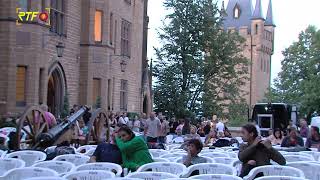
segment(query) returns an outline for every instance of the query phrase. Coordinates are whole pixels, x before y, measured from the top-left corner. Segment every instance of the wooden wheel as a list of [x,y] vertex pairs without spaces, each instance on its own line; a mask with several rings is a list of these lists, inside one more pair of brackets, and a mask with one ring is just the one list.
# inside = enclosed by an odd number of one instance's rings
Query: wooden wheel
[[14,148],[16,149],[20,149],[33,148],[38,146],[40,144],[37,141],[38,136],[42,133],[48,132],[49,128],[49,127],[46,120],[45,119],[45,111],[41,110],[39,106],[31,106],[27,108],[19,119],[17,119],[17,130],[16,132]]
[[86,137],[86,144],[97,144],[102,141],[106,140],[107,142],[109,141],[110,127],[108,119],[108,114],[106,110],[102,108],[99,108],[92,112],[90,120],[88,123],[89,134]]

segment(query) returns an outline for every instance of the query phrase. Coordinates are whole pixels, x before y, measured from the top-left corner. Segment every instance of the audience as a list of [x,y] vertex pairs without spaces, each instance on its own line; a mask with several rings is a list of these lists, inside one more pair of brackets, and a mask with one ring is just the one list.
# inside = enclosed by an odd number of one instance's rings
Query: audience
[[[248,124],[243,126],[241,130],[241,134],[243,139],[243,141],[247,142],[247,144],[241,144],[238,156],[239,160],[243,163],[240,176],[241,177],[247,176],[251,169],[255,167],[266,165],[271,165],[270,160],[272,160],[276,162],[281,165],[285,165],[286,161],[284,157],[278,151],[273,148],[270,141],[268,140],[263,141],[258,135],[258,132],[255,126],[251,124]],[[257,175],[260,176],[262,175]]]
[[215,129],[211,129],[210,133],[206,136],[205,141],[205,146],[210,146],[215,143],[218,139],[217,135],[217,131]]
[[211,123],[212,122],[208,121],[204,128],[204,132],[206,136],[207,135],[210,133],[211,127]]
[[304,142],[302,138],[298,135],[297,130],[296,128],[292,127],[289,130],[289,135],[284,138],[282,142],[281,147],[295,147],[299,146],[302,147],[304,146]]
[[204,128],[205,126],[201,124],[199,128],[198,129],[197,134],[201,135],[199,136],[201,137],[205,137],[206,136],[204,130]]
[[311,135],[308,139],[307,137],[306,146],[305,144],[306,148],[315,148],[319,149],[320,147],[320,139],[319,128],[315,126],[312,126],[311,129]]
[[136,132],[136,133],[140,132],[141,123],[137,115],[136,115],[132,121],[132,131]]
[[284,137],[282,136],[282,132],[279,128],[275,128],[277,129],[274,129],[273,134],[268,137],[269,140],[271,141],[272,145],[281,145]]
[[159,115],[161,126],[160,124],[160,129],[159,134],[158,143],[165,143],[166,139],[166,137],[168,134],[170,130],[169,123],[166,121],[165,117],[164,117],[161,115],[163,114]]
[[143,139],[140,137],[135,136],[135,135],[131,129],[126,126],[122,126],[118,131],[118,136],[116,139],[116,143],[118,146],[122,155],[123,167],[123,168],[127,168],[131,171],[135,171],[142,165],[153,162],[152,158],[150,154],[147,146]]
[[307,121],[305,119],[301,119],[300,122],[300,136],[303,138],[307,138],[309,134],[309,129]]
[[205,163],[207,162],[205,158],[201,157],[198,156],[198,155],[201,151],[203,147],[203,146],[202,142],[198,139],[191,139],[190,141],[189,139],[187,146],[187,150],[188,154],[185,156],[184,156],[182,160],[183,164],[187,166],[187,167],[192,165],[201,163]]
[[192,125],[191,124],[190,130],[190,134],[185,135],[184,137],[184,141],[186,142],[192,139],[197,139],[201,140],[200,136],[201,135],[197,134],[197,130],[196,126]]
[[170,128],[170,134],[175,134],[176,132],[177,126],[178,128],[179,123],[176,118],[171,118],[171,120],[169,124]]
[[186,118],[184,122],[184,124],[182,128],[182,135],[190,134],[190,118]]

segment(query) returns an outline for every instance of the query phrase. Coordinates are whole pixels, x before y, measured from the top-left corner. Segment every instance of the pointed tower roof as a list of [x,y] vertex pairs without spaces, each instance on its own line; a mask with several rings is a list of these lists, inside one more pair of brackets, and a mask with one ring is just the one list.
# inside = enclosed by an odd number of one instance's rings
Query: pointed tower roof
[[256,4],[255,9],[253,14],[252,19],[263,19],[264,21],[264,18],[262,14],[262,9],[261,0],[256,0]]
[[272,26],[276,27],[275,26],[273,19],[273,13],[272,6],[272,2],[273,1],[269,0],[269,4],[266,18],[265,25],[268,26]]
[[[238,29],[242,26],[247,26],[250,30],[251,24],[252,13],[253,11],[252,4],[252,0],[229,0],[226,11],[227,14],[226,15],[224,18],[224,28],[226,29],[230,27],[234,27]],[[235,12],[239,12],[238,13],[239,16],[235,16]]]

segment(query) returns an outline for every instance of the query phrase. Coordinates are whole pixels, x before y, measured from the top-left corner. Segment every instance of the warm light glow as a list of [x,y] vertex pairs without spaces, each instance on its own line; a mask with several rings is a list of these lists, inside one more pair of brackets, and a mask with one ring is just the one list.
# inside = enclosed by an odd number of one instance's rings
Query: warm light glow
[[97,11],[99,10],[95,11],[95,15],[94,28],[94,38],[96,42],[101,42],[102,40],[102,11]]
[[239,16],[240,13],[238,8],[235,8],[234,14],[234,18],[237,18],[238,20]]

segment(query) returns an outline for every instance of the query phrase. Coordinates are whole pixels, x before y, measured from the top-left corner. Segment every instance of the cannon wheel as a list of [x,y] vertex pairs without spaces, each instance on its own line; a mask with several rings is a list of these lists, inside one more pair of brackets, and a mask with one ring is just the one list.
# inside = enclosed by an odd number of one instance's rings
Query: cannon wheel
[[102,141],[103,141],[101,138],[101,134],[104,133],[103,131],[107,131],[105,133],[106,135],[106,141],[109,142],[110,127],[108,119],[108,114],[106,110],[102,108],[99,108],[92,112],[90,120],[88,124],[89,132],[89,133],[86,137],[86,144],[97,144]]
[[[33,148],[38,146],[40,142],[37,142],[37,138],[40,134],[48,131],[49,127],[45,119],[45,112],[38,106],[31,106],[27,108],[19,119],[17,119],[17,131],[16,131],[14,148],[17,149]],[[27,134],[26,135],[24,140],[21,138],[23,134]]]

